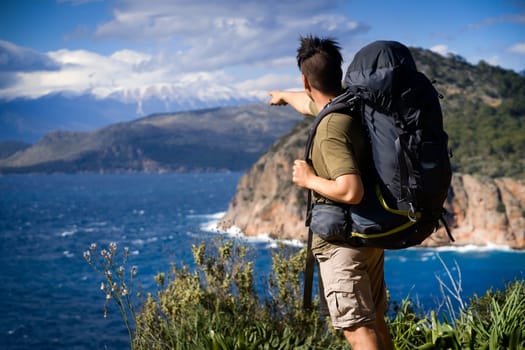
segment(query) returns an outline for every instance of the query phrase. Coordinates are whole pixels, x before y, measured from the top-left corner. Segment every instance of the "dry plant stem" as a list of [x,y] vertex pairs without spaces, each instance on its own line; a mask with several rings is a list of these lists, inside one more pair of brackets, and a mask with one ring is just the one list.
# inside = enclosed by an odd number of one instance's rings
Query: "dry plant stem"
[[438,280],[440,288],[441,293],[443,297],[443,303],[446,307],[448,312],[452,319],[456,319],[457,317],[456,309],[453,305],[451,297],[458,302],[459,306],[459,311],[460,313],[465,311],[467,307],[463,299],[462,294],[462,278],[461,271],[456,260],[454,263],[457,273],[456,279],[449,268],[445,263],[439,254],[435,254],[442,265],[447,275],[450,286],[445,282],[443,280],[440,276],[436,275],[436,279]]
[[[97,247],[95,243],[90,245],[90,249],[84,252],[84,257],[89,264],[97,272],[104,278],[104,282],[101,282],[100,289],[105,293],[104,314],[105,319],[108,315],[108,303],[113,299],[116,303],[120,311],[128,333],[131,345],[134,334],[133,327],[136,323],[136,316],[131,298],[132,294],[132,283],[137,271],[137,267],[133,266],[130,273],[130,284],[127,283],[125,277],[125,267],[129,253],[129,250],[126,246],[123,250],[123,255],[121,264],[117,264],[116,260],[117,256],[117,244],[113,242],[108,245],[108,249],[102,249],[97,255]],[[101,262],[99,256],[103,258]]]

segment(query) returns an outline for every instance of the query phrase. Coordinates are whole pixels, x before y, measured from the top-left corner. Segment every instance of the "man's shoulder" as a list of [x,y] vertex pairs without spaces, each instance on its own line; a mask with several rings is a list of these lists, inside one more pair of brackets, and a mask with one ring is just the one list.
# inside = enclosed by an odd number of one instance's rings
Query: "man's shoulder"
[[364,132],[360,118],[346,113],[334,112],[327,115],[320,123],[317,128],[318,133],[320,138],[335,137],[342,137],[350,139],[355,142],[363,137]]
[[328,123],[333,124],[333,123],[345,125],[351,124],[351,123],[358,118],[356,118],[350,114],[342,111],[340,112],[333,112],[326,115],[321,122],[327,125]]

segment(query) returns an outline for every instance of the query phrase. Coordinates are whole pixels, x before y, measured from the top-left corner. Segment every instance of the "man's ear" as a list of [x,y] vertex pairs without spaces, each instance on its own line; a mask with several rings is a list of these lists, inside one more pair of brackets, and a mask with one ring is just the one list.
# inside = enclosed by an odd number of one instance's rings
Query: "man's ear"
[[309,82],[307,78],[303,73],[301,76],[303,84],[305,91],[311,92],[311,88]]

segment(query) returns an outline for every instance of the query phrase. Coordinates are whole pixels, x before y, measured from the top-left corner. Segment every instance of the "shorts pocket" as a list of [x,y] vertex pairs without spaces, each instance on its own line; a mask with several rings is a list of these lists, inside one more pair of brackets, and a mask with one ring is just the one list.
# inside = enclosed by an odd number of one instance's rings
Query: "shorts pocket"
[[333,320],[337,322],[345,321],[349,320],[354,319],[356,315],[358,310],[358,305],[354,293],[351,291],[338,291],[330,293],[327,297],[327,302],[329,310]]
[[332,290],[326,294],[328,308],[334,327],[341,328],[345,328],[368,323],[375,319],[375,309],[373,299],[369,288],[361,288],[360,281],[354,281],[353,283],[349,283]]

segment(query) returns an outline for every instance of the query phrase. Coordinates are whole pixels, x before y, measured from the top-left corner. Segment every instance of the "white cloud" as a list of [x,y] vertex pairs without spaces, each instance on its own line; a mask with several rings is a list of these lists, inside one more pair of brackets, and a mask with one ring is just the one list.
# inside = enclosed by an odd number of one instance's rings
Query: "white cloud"
[[480,22],[471,24],[467,28],[478,30],[481,29],[498,24],[505,23],[525,24],[525,13],[521,13],[517,14],[505,14],[495,17],[487,18]]
[[52,71],[40,70],[16,73],[16,83],[0,87],[0,99],[9,100],[19,97],[32,98],[38,98],[52,93],[63,92],[78,94],[90,94],[100,99],[109,98],[115,98],[127,102],[137,103],[139,113],[143,101],[155,97],[168,103],[188,104],[194,101],[201,101],[207,104],[218,104],[234,99],[254,99],[258,95],[251,91],[241,90],[236,90],[234,78],[221,70],[194,72],[185,73],[178,71],[175,64],[166,64],[161,58],[130,50],[121,50],[107,56],[83,50],[61,50],[47,53],[48,58],[60,65],[60,69]]
[[498,55],[493,55],[489,57],[487,56],[481,56],[477,55],[466,58],[461,57],[463,56],[457,56],[456,52],[451,51],[447,45],[439,44],[441,45],[436,45],[430,48],[430,50],[441,55],[445,57],[449,57],[453,56],[454,58],[459,59],[457,58],[464,60],[473,64],[478,64],[481,60],[491,65],[496,66],[500,65],[501,61],[501,57]]
[[443,56],[445,56],[450,52],[448,47],[447,45],[439,44],[441,45],[436,45],[430,48],[430,50]]
[[478,62],[482,60],[491,65],[495,66],[499,66],[501,62],[501,57],[497,55],[493,55],[493,56],[481,58]]
[[177,60],[180,69],[184,71],[195,70],[220,69],[230,65],[251,63],[275,59],[289,55],[294,48],[299,35],[312,33],[350,40],[355,34],[368,31],[368,26],[352,20],[341,14],[333,13],[336,2],[303,1],[299,4],[292,2],[278,0],[260,1],[248,0],[241,2],[234,0],[215,2],[200,0],[157,0],[154,7],[148,2],[137,0],[127,0],[119,3],[110,21],[100,24],[94,33],[97,38],[116,38],[157,43],[177,54],[171,58]]
[[150,61],[152,58],[152,56],[148,54],[141,53],[136,51],[130,50],[124,49],[126,50],[121,50],[116,52],[111,55],[111,58],[126,63],[136,65]]
[[508,51],[513,53],[522,54],[520,55],[525,55],[525,43],[517,43],[509,48]]
[[237,91],[241,91],[251,97],[261,100],[268,99],[268,91],[279,89],[287,89],[291,87],[300,88],[302,85],[300,77],[297,75],[286,75],[268,74],[252,80],[247,80],[236,84],[235,87]]
[[[153,6],[148,2],[140,0],[123,0],[116,3],[110,20],[98,25],[92,34],[97,41],[121,39],[125,46],[110,54],[102,54],[87,50],[73,50],[65,49],[44,53],[31,52],[41,60],[55,63],[56,70],[36,69],[17,73],[0,86],[0,99],[11,99],[19,97],[36,98],[52,93],[67,92],[78,94],[91,94],[98,98],[116,98],[127,101],[136,101],[139,106],[144,100],[154,96],[166,102],[200,100],[206,103],[242,99],[265,98],[267,89],[299,87],[298,73],[294,56],[299,36],[314,33],[321,36],[330,36],[340,39],[343,47],[356,35],[369,30],[367,26],[334,11],[336,2],[320,2],[316,0],[306,0],[300,3],[278,0],[260,1],[256,0],[211,2],[202,0],[157,0]],[[143,49],[131,49],[138,42]]]

